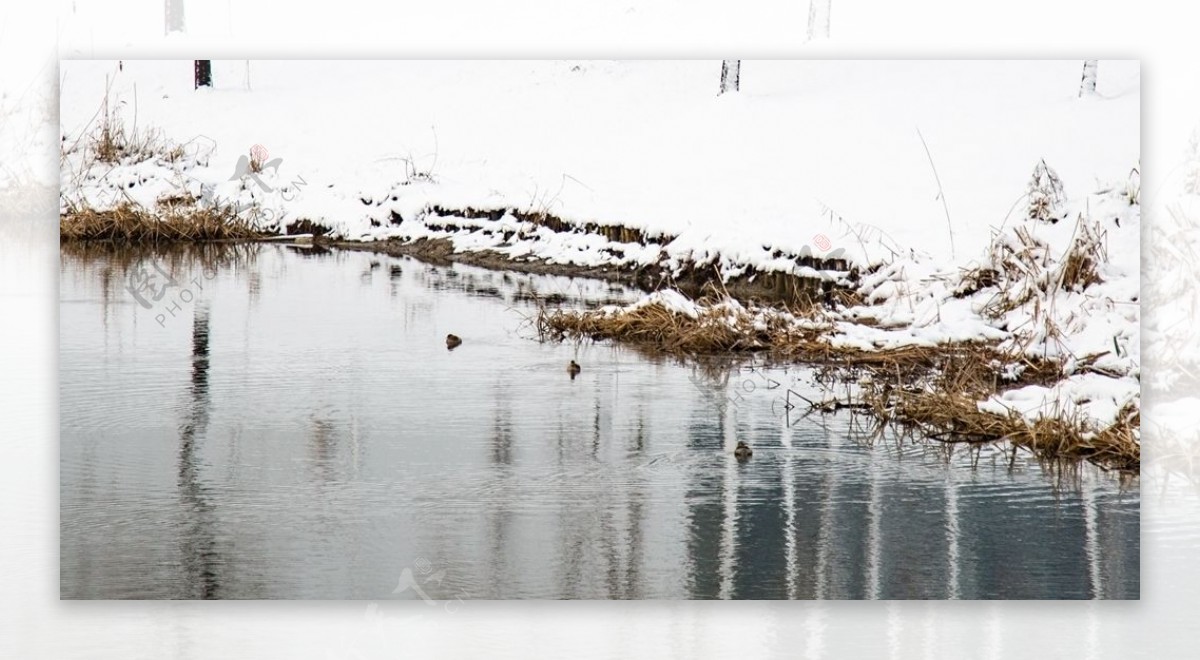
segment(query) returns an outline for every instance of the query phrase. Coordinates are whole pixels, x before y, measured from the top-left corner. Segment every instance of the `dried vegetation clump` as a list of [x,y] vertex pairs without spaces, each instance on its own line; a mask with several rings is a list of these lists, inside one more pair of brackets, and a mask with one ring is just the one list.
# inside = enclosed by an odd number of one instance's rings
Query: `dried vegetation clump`
[[125,202],[110,209],[100,210],[70,207],[60,215],[60,236],[63,242],[89,240],[128,243],[150,243],[180,241],[205,241],[261,238],[265,234],[227,209],[201,207],[187,204],[174,205],[166,204],[153,213],[136,204]]

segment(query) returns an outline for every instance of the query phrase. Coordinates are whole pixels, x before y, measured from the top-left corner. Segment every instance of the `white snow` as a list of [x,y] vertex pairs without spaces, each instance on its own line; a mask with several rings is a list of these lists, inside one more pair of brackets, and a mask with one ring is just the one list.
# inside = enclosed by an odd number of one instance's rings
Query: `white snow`
[[1032,386],[1009,390],[978,405],[981,411],[1004,415],[1015,412],[1032,421],[1042,417],[1069,417],[1077,413],[1097,427],[1109,426],[1118,420],[1118,413],[1127,405],[1132,403],[1135,409],[1139,407],[1140,396],[1138,384],[1135,379],[1123,378],[1115,379],[1093,374],[1070,376],[1050,387]]
[[618,310],[633,311],[647,306],[658,305],[669,311],[694,319],[699,317],[699,308],[695,302],[675,290],[666,289],[654,292],[644,297],[640,300],[624,308],[611,307],[606,310],[616,311]]
[[[717,97],[720,61],[610,62],[299,62],[251,61],[251,89],[245,88],[245,61],[214,62],[215,90],[192,90],[192,61],[115,61],[63,61],[61,123],[69,142],[94,119],[110,82],[110,108],[120,108],[125,124],[160,128],[165,135],[207,156],[207,166],[186,171],[189,178],[217,186],[220,197],[236,198],[244,182],[227,181],[242,156],[259,143],[283,161],[267,182],[305,181],[291,201],[271,198],[292,216],[328,223],[348,239],[420,233],[407,227],[370,226],[395,211],[411,219],[429,204],[547,211],[569,220],[623,225],[678,237],[666,250],[670,258],[721,254],[723,263],[771,267],[771,250],[824,253],[841,249],[858,261],[878,261],[894,250],[923,252],[945,263],[950,256],[950,237],[937,185],[917,129],[928,143],[949,206],[958,259],[966,256],[1006,219],[1036,163],[1043,158],[1062,175],[1069,195],[1087,195],[1102,181],[1122,179],[1139,159],[1139,74],[1137,62],[1104,62],[1099,99],[1076,99],[1081,62],[805,61],[744,62],[742,91]],[[829,250],[816,247],[818,233],[830,238]],[[138,200],[160,192],[153,184]],[[152,177],[144,168],[129,176]]]

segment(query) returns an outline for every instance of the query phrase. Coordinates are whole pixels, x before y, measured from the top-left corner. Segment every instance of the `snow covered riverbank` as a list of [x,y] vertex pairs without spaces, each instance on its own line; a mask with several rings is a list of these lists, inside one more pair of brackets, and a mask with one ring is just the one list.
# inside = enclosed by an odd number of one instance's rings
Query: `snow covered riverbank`
[[[269,232],[315,230],[344,241],[448,239],[456,251],[491,251],[506,258],[585,267],[654,268],[666,274],[706,268],[727,281],[776,273],[828,282],[855,295],[828,310],[833,345],[863,349],[985,340],[999,343],[1014,356],[1060,362],[1063,381],[1008,391],[979,405],[1024,414],[1083,414],[1103,426],[1139,397],[1139,70],[1136,62],[1100,62],[1097,96],[1078,98],[1081,62],[900,62],[828,61],[742,62],[741,91],[717,97],[719,62],[214,62],[215,89],[192,90],[192,62],[68,62],[61,65],[62,206],[105,210],[129,203],[153,211],[168,203],[219,205]],[[100,159],[92,147],[106,119],[130,137],[131,149]],[[1042,186],[1030,182],[1043,162]]]
[[[140,132],[158,129],[189,155],[161,170],[147,164],[120,168],[106,182],[136,185],[74,190],[100,205],[128,196],[147,204],[182,181],[197,193],[204,183],[222,200],[256,202],[259,214],[312,219],[348,239],[419,236],[423,228],[391,225],[392,214],[414,220],[429,206],[546,212],[574,222],[625,226],[674,238],[667,257],[719,252],[725,261],[771,269],[774,249],[790,252],[844,250],[853,258],[871,262],[890,255],[886,248],[921,251],[940,261],[960,259],[976,253],[1018,200],[1035,165],[1043,159],[1061,175],[1068,197],[1082,199],[1104,181],[1122,180],[1138,162],[1138,66],[1128,62],[1101,62],[1099,98],[1077,99],[1080,62],[869,62],[815,61],[743,62],[741,92],[717,97],[718,62],[251,62],[214,62],[215,89],[192,90],[192,62],[64,62],[62,66],[61,119],[67,146],[97,124],[108,84],[109,111]],[[511,248],[559,259],[603,259],[581,242],[544,245],[531,241]],[[229,180],[254,145],[263,146],[272,165],[254,179]],[[952,217],[948,227],[931,156]],[[829,237],[828,250],[813,242],[817,233]]]

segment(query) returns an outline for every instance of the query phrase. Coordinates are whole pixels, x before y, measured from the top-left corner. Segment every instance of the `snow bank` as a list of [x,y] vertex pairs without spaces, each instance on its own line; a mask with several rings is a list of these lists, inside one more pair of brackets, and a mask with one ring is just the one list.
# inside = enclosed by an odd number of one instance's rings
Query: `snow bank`
[[[1138,160],[1138,63],[1103,62],[1099,99],[1076,99],[1080,62],[807,61],[743,62],[741,93],[716,96],[719,62],[250,62],[214,62],[216,90],[192,90],[191,61],[66,62],[62,65],[62,128],[69,143],[93,123],[106,93],[128,123],[159,128],[198,158],[175,167],[122,165],[106,177],[147,183],[121,191],[142,201],[163,192],[161,185],[177,184],[255,209],[266,220],[308,218],[349,239],[413,238],[446,234],[421,223],[429,206],[548,212],[572,222],[627,226],[674,239],[660,249],[625,243],[613,256],[607,242],[528,230],[510,245],[470,230],[450,231],[458,249],[500,248],[510,254],[587,265],[716,260],[726,273],[797,269],[786,255],[843,253],[855,263],[875,263],[904,254],[926,255],[940,264],[952,263],[980,248],[1014,205],[1034,164],[1043,158],[1058,170],[1070,195],[1092,193],[1097,181],[1121,178]],[[258,179],[237,178],[238,162],[257,143],[282,162]],[[938,189],[926,144],[943,186]]]
[[1068,418],[1079,415],[1091,422],[1094,427],[1101,428],[1117,423],[1121,411],[1129,407],[1135,410],[1140,407],[1140,388],[1136,378],[1112,378],[1095,374],[1083,374],[1070,377],[1051,386],[1030,386],[1006,391],[978,405],[981,411],[1004,415],[1014,412],[1031,421],[1041,418]]

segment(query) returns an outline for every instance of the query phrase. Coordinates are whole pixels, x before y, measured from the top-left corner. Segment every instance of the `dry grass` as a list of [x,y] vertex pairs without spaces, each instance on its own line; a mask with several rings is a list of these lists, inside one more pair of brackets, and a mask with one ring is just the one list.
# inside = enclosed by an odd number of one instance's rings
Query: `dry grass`
[[123,115],[124,103],[110,103],[110,90],[106,90],[100,109],[86,128],[70,142],[64,135],[59,162],[70,181],[64,181],[60,190],[60,238],[64,241],[89,240],[140,243],[217,240],[254,238],[263,234],[227,208],[201,206],[194,195],[183,191],[160,199],[154,208],[145,208],[128,199],[110,208],[97,210],[84,201],[82,191],[98,169],[102,172],[113,168],[100,165],[127,165],[150,161],[165,166],[202,163],[201,159],[188,155],[185,146],[165,139],[159,129],[138,129],[136,117],[136,89],[134,93],[133,121],[127,124]]
[[1138,439],[1140,416],[1134,409],[1125,410],[1116,424],[1097,431],[1077,416],[1045,416],[1031,421],[1014,412],[1006,416],[978,410],[976,399],[961,393],[940,391],[924,392],[893,391],[882,395],[877,391],[871,405],[884,423],[891,421],[919,429],[924,437],[943,442],[960,443],[1008,442],[1012,446],[1029,450],[1039,458],[1048,460],[1085,459],[1107,469],[1137,472],[1140,464],[1140,443]]
[[817,320],[811,309],[801,312],[783,307],[750,303],[743,305],[709,287],[710,294],[695,300],[700,312],[693,318],[656,303],[616,310],[578,310],[541,307],[533,322],[542,341],[615,340],[660,352],[693,356],[714,356],[753,352],[770,352],[775,358],[847,367],[902,366],[904,370],[938,366],[944,358],[960,350],[991,350],[991,344],[959,344],[940,347],[912,346],[868,351],[831,345],[825,338],[833,329],[833,324]]
[[1081,216],[1077,219],[1073,237],[1067,251],[1061,255],[1052,255],[1048,244],[1023,227],[1014,228],[1010,233],[998,233],[992,237],[987,263],[962,273],[955,291],[957,297],[966,297],[992,287],[996,290],[983,306],[982,313],[991,318],[999,318],[1032,302],[1034,326],[1043,320],[1038,316],[1049,309],[1056,295],[1061,291],[1080,292],[1101,281],[1100,269],[1108,259],[1106,247],[1107,235],[1098,223],[1089,221]]
[[[137,127],[136,88],[134,92],[133,120],[127,124],[123,114],[126,108],[124,102],[112,103],[110,97],[111,89],[107,89],[100,108],[87,126],[74,136],[62,136],[60,151],[60,166],[63,176],[60,192],[60,205],[69,209],[62,215],[80,216],[72,220],[87,220],[86,224],[77,224],[71,228],[72,232],[96,223],[97,218],[84,218],[82,191],[98,174],[102,179],[106,172],[118,166],[149,162],[178,169],[191,165],[207,163],[206,157],[189,154],[187,146],[166,139],[158,128]],[[110,221],[127,220],[130,215],[126,209],[107,212]]]
[[1066,197],[1061,180],[1055,171],[1047,165],[1042,159],[1035,167],[1027,188],[1028,203],[1027,215],[1029,219],[1041,222],[1057,222],[1061,207],[1065,204]]
[[1070,291],[1082,291],[1093,284],[1100,282],[1099,268],[1101,264],[1107,261],[1106,234],[1097,223],[1088,223],[1081,217],[1078,222],[1070,248],[1057,269],[1057,281],[1059,288]]
[[158,129],[139,129],[135,124],[127,124],[120,111],[112,111],[106,96],[98,122],[92,130],[87,132],[68,149],[64,147],[65,153],[82,146],[85,150],[85,161],[93,159],[102,163],[115,164],[123,162],[133,162],[156,159],[166,162],[176,162],[185,156],[185,146],[168,141]]
[[821,329],[805,329],[794,323],[795,317],[783,310],[754,305],[745,307],[728,298],[703,297],[697,301],[701,310],[695,319],[656,303],[611,313],[601,310],[585,311],[541,308],[535,320],[536,329],[543,340],[598,340],[613,339],[668,353],[696,355],[794,349],[816,342]]
[[1121,411],[1115,424],[1103,429],[1095,428],[1078,414],[1055,412],[1030,421],[1014,410],[1004,415],[979,410],[978,403],[1006,390],[1031,384],[1048,385],[1058,377],[1059,369],[1055,363],[1028,364],[1018,380],[1004,380],[999,377],[997,355],[994,351],[980,347],[947,354],[934,366],[926,370],[873,368],[868,378],[862,380],[861,398],[881,423],[894,423],[919,431],[923,437],[946,443],[975,443],[1006,442],[1015,448],[1024,448],[1043,460],[1085,459],[1107,469],[1138,471],[1140,463],[1140,412],[1131,404]]
[[252,149],[250,154],[249,163],[249,172],[256,174],[262,173],[265,163],[265,158],[260,151],[254,150]]
[[1026,228],[1016,228],[1010,240],[1005,240],[1005,235],[994,236],[990,246],[990,265],[982,267],[978,272],[968,273],[963,279],[996,285],[998,291],[987,304],[983,311],[986,316],[996,318],[1022,306],[1038,295],[1039,291],[1048,281],[1045,276],[1049,263],[1049,248],[1044,242],[1033,237]]
[[139,243],[249,239],[266,235],[228,210],[217,208],[203,208],[192,205],[165,205],[153,214],[137,204],[127,202],[110,209],[100,211],[88,208],[70,208],[60,215],[60,237],[64,242],[85,240]]
[[[700,311],[695,319],[657,303],[630,309],[584,311],[542,308],[534,321],[542,340],[618,340],[644,350],[694,357],[768,351],[774,358],[818,365],[817,379],[829,389],[852,382],[860,384],[860,394],[850,401],[812,403],[814,409],[825,413],[845,407],[867,409],[880,424],[896,424],[932,440],[947,443],[1008,442],[1046,460],[1085,459],[1107,469],[1136,472],[1140,463],[1139,416],[1135,406],[1123,411],[1117,424],[1103,430],[1090,427],[1081,417],[1061,413],[1030,421],[1015,412],[1005,416],[978,410],[978,402],[1009,389],[1031,385],[1049,385],[1061,378],[1061,365],[1052,360],[1035,360],[1001,352],[996,343],[965,343],[872,350],[832,346],[824,337],[833,327],[815,322],[797,324],[797,318],[772,307],[742,306],[718,295],[697,300]],[[1005,364],[1022,366],[1016,378],[1002,378]]]

